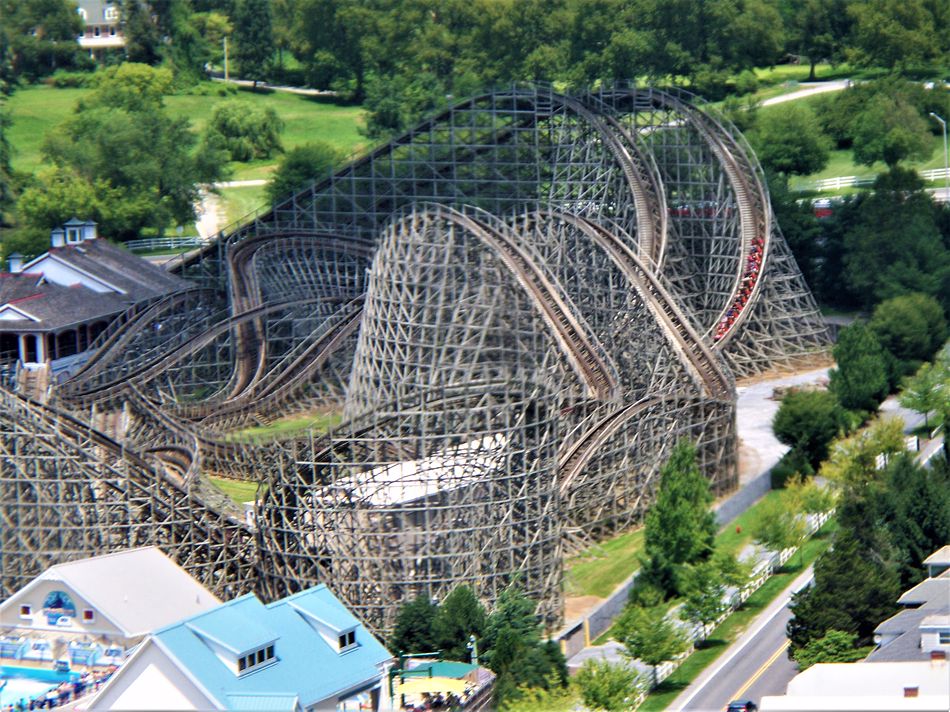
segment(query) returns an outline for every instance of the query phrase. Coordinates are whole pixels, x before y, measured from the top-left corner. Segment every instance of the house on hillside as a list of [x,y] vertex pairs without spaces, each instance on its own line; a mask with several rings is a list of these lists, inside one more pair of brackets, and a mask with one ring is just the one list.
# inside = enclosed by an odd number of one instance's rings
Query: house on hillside
[[91,702],[87,710],[267,710],[277,712],[336,712],[340,710],[391,709],[387,678],[393,657],[323,584],[266,605],[251,593],[154,632]]
[[189,615],[209,610],[221,603],[216,597],[157,548],[150,546],[108,554],[52,566],[0,604],[0,665],[51,665],[55,660],[66,659],[73,665],[113,665],[122,663],[128,650],[139,644],[151,632]]
[[15,253],[9,257],[9,272],[0,274],[0,371],[8,384],[19,367],[30,370],[49,368],[53,375],[68,374],[81,364],[90,345],[112,320],[130,308],[190,288],[190,283],[97,236],[96,223],[74,219],[51,232],[51,246],[49,251],[24,264],[21,256]]
[[84,24],[83,32],[79,35],[78,40],[80,46],[88,51],[90,56],[98,61],[107,53],[121,50],[125,45],[125,40],[121,25],[120,10],[119,2],[110,0],[76,0],[78,6],[77,11]]

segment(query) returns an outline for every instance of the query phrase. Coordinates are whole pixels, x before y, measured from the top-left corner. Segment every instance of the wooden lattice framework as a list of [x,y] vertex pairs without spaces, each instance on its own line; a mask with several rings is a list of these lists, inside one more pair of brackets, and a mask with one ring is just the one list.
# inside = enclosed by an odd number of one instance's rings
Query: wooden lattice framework
[[[545,86],[516,86],[462,101],[357,161],[281,202],[176,266],[196,287],[129,312],[102,335],[95,356],[45,404],[7,393],[1,402],[3,595],[52,562],[146,541],[158,543],[220,594],[252,589],[269,598],[325,581],[376,631],[389,630],[398,603],[420,594],[441,598],[458,583],[469,583],[489,602],[516,575],[552,626],[561,612],[561,562],[565,552],[638,522],[654,496],[659,464],[680,437],[697,442],[702,468],[720,494],[736,486],[735,377],[800,366],[822,356],[829,342],[819,314],[771,214],[761,170],[740,134],[726,121],[681,92],[618,86],[567,97]],[[314,404],[343,412],[345,421],[331,432],[262,445],[236,442],[227,431]],[[212,497],[202,478],[208,472],[263,482],[253,524]]]

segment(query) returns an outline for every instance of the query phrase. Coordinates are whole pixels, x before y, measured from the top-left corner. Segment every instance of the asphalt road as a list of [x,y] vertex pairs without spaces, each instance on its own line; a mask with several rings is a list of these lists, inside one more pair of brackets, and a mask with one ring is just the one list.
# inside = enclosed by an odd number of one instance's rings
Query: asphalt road
[[792,592],[800,589],[812,579],[812,568],[808,567],[767,609],[756,621],[751,629],[732,646],[686,691],[674,703],[672,709],[693,712],[721,712],[734,699],[750,699],[757,703],[763,695],[784,695],[788,683],[796,674],[795,664],[787,657],[786,625],[791,616],[788,606]]

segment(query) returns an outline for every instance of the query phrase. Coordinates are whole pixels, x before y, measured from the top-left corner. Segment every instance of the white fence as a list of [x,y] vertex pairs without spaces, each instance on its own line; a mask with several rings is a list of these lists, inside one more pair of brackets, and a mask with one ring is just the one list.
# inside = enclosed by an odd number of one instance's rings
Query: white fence
[[[728,606],[718,619],[705,628],[710,631],[716,628],[771,577],[775,570],[783,566],[800,547],[791,547],[780,552],[773,552],[758,561],[747,585],[740,590],[726,593],[729,600]],[[660,683],[668,677],[693,653],[695,642],[705,637],[706,631],[702,625],[684,627],[692,642],[689,649],[676,658],[657,667],[656,674],[656,683]],[[802,541],[800,546],[813,534],[825,524],[832,515],[834,510],[818,514],[806,516],[806,537]],[[675,621],[679,621],[678,613],[681,606],[676,606],[668,615]]]
[[211,239],[198,236],[189,236],[179,237],[148,238],[127,241],[123,244],[132,252],[146,252],[170,250],[185,250],[203,246],[209,243]]
[[[841,176],[819,180],[812,184],[812,189],[820,191],[830,191],[850,187],[872,185],[876,179],[876,175],[866,175],[864,176]],[[947,174],[947,169],[932,169],[918,172],[924,181],[932,181],[946,180]]]

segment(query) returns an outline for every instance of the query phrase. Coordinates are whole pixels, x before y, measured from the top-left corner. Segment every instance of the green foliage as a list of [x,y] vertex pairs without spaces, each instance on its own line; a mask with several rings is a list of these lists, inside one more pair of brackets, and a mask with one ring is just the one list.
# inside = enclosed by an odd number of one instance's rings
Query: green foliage
[[830,511],[835,505],[837,498],[835,491],[829,485],[823,485],[810,478],[797,477],[788,481],[787,486],[793,501],[798,503],[801,511],[808,514],[820,514]]
[[682,615],[684,619],[702,627],[702,640],[706,640],[709,625],[715,622],[728,608],[725,598],[726,587],[719,569],[713,562],[705,562],[687,568],[684,576],[686,597],[682,607]]
[[855,162],[869,166],[881,160],[891,168],[908,159],[925,159],[929,157],[932,149],[929,127],[917,108],[901,97],[876,94],[853,121],[853,147]]
[[814,638],[796,651],[794,657],[799,669],[803,670],[815,664],[822,663],[846,663],[855,662],[866,656],[868,651],[856,648],[857,634],[830,629],[821,638]]
[[547,687],[534,687],[522,686],[504,695],[505,699],[499,708],[499,712],[568,712],[577,706],[578,696],[574,686],[562,687],[551,680]]
[[437,647],[442,650],[447,659],[464,661],[469,659],[468,642],[471,635],[481,640],[485,628],[486,616],[484,608],[470,587],[462,585],[455,588],[442,602],[438,609],[433,628]]
[[285,125],[272,107],[260,108],[240,100],[231,100],[216,104],[210,122],[205,134],[205,141],[211,145],[218,146],[226,150],[233,161],[248,161],[253,159],[268,158],[282,150],[280,134]]
[[266,189],[272,203],[286,198],[315,180],[325,178],[342,159],[341,153],[327,143],[319,142],[301,145],[288,151],[280,163]]
[[924,191],[920,178],[912,170],[894,169],[878,177],[874,192],[857,205],[856,213],[844,236],[844,275],[846,283],[868,311],[876,304],[891,297],[912,293],[923,293],[939,299],[946,310],[950,305],[950,252],[941,239],[932,200]]
[[272,31],[271,10],[269,0],[235,0],[233,19],[235,48],[234,57],[242,77],[253,81],[256,88],[257,82],[265,78],[275,49]]
[[409,77],[399,75],[392,78],[374,78],[368,83],[364,105],[367,111],[366,135],[377,139],[392,135],[402,131],[447,104],[445,89],[436,77],[429,73],[423,73]]
[[926,425],[930,425],[930,415],[935,413],[937,423],[945,423],[950,412],[950,366],[938,359],[933,364],[927,363],[922,364],[914,376],[906,379],[899,397],[899,401],[902,406],[924,415]]
[[91,63],[88,57],[78,44],[76,38],[82,31],[83,24],[75,9],[75,5],[67,0],[0,0],[0,46],[4,47],[10,66],[3,72],[11,83],[21,78],[31,82],[52,74],[59,68],[88,68]]
[[637,672],[629,666],[618,663],[612,663],[606,660],[587,659],[573,680],[580,690],[582,700],[586,708],[593,710],[603,710],[607,712],[619,712],[634,708],[636,701],[643,691],[643,685]]
[[875,421],[865,429],[843,440],[836,442],[830,451],[829,458],[822,465],[818,475],[830,481],[842,490],[848,490],[860,485],[879,479],[876,473],[876,463],[878,455],[890,456],[902,452],[904,448],[903,420],[896,418],[883,418]]
[[800,545],[806,534],[806,524],[799,505],[787,490],[781,498],[766,501],[758,508],[757,515],[749,528],[753,540],[771,550],[777,552]]
[[770,472],[770,481],[772,489],[778,490],[784,488],[789,480],[801,476],[808,477],[814,473],[814,469],[809,461],[809,457],[803,450],[793,447],[781,457],[779,461],[775,464]]
[[787,27],[791,47],[799,54],[805,56],[809,63],[809,80],[815,80],[815,68],[817,63],[826,59],[834,63],[840,62],[844,57],[844,52],[851,30],[851,19],[847,9],[847,0],[804,0],[793,4],[793,12]]
[[626,654],[633,658],[638,659],[652,668],[654,686],[656,682],[656,669],[660,664],[674,658],[689,648],[689,641],[681,629],[667,617],[665,606],[648,607],[628,606],[615,623],[616,637],[624,646]]
[[644,566],[641,576],[645,576],[644,582],[651,582],[669,594],[676,592],[675,571],[682,564],[704,560],[711,555],[716,528],[714,518],[709,508],[713,500],[708,481],[701,473],[696,462],[696,450],[690,443],[683,441],[675,446],[668,460],[661,470],[659,491],[655,502],[647,514],[645,529],[645,551],[650,562]]
[[905,455],[893,460],[888,468],[884,501],[884,518],[897,558],[902,588],[908,588],[924,578],[923,559],[950,541],[950,472],[945,458],[936,458],[932,467],[923,467],[914,462],[911,456]]
[[389,643],[389,649],[395,653],[404,653],[408,654],[433,652],[438,649],[435,639],[435,621],[437,617],[438,608],[427,596],[422,595],[401,605]]
[[888,368],[884,352],[873,332],[862,323],[856,323],[840,331],[838,342],[832,351],[838,367],[832,371],[830,377],[830,388],[844,408],[874,411],[888,392]]
[[162,42],[161,31],[152,16],[151,8],[145,0],[122,0],[123,33],[126,41],[125,49],[128,62],[156,65],[161,61],[161,48]]
[[204,147],[197,149],[197,138],[184,119],[172,119],[164,112],[163,99],[170,86],[171,74],[165,69],[155,69],[139,64],[126,64],[103,72],[96,89],[57,130],[47,135],[43,150],[56,169],[41,173],[19,199],[18,212],[26,225],[46,229],[73,215],[96,219],[104,235],[120,239],[134,237],[143,226],[154,226],[161,233],[168,225],[194,220],[194,206],[198,198],[197,183],[215,181],[222,173],[224,157]]
[[[874,628],[882,621],[894,613],[900,590],[898,576],[893,566],[883,556],[879,548],[861,541],[855,530],[842,526],[832,548],[815,562],[814,584],[793,595],[790,607],[794,616],[787,626],[793,656],[810,642],[824,637],[829,630],[838,630],[856,635],[860,645],[871,642]],[[868,529],[875,526],[873,519],[860,524]]]
[[79,114],[87,107],[102,106],[136,112],[147,112],[163,108],[165,97],[172,93],[173,77],[171,71],[166,68],[153,68],[143,64],[130,62],[102,70],[98,75],[95,90],[86,101],[81,101],[78,110]]
[[512,584],[502,592],[485,626],[485,632],[480,644],[484,661],[498,676],[495,698],[497,704],[518,696],[518,688],[544,688],[552,685],[563,686],[567,684],[566,661],[557,643],[553,641],[541,642],[541,623],[535,612],[536,603],[527,597],[517,584]]
[[901,375],[905,375],[918,367],[920,362],[930,359],[942,345],[947,336],[947,325],[942,307],[933,297],[918,293],[893,297],[877,305],[869,325],[880,343],[903,367]]
[[15,200],[15,192],[14,177],[10,162],[12,153],[6,129],[11,123],[10,115],[2,109],[4,105],[0,104],[0,227],[9,224],[7,215]]
[[749,136],[759,159],[766,168],[778,173],[804,175],[819,172],[827,163],[831,143],[822,132],[814,112],[803,104],[787,104],[777,109],[761,112],[755,129]]
[[855,47],[854,58],[863,64],[894,69],[907,69],[921,66],[938,59],[947,48],[947,41],[944,36],[941,44],[941,36],[946,35],[946,10],[940,10],[940,3],[931,3],[926,0],[871,0],[867,2],[850,2],[848,10],[855,20],[853,41]]
[[[845,413],[834,394],[827,391],[798,390],[789,392],[783,399],[773,421],[773,430],[778,440],[805,455],[812,468],[816,467],[826,458],[829,443],[846,428]],[[793,465],[793,458],[789,458],[785,466]],[[800,475],[810,473],[799,470]]]

